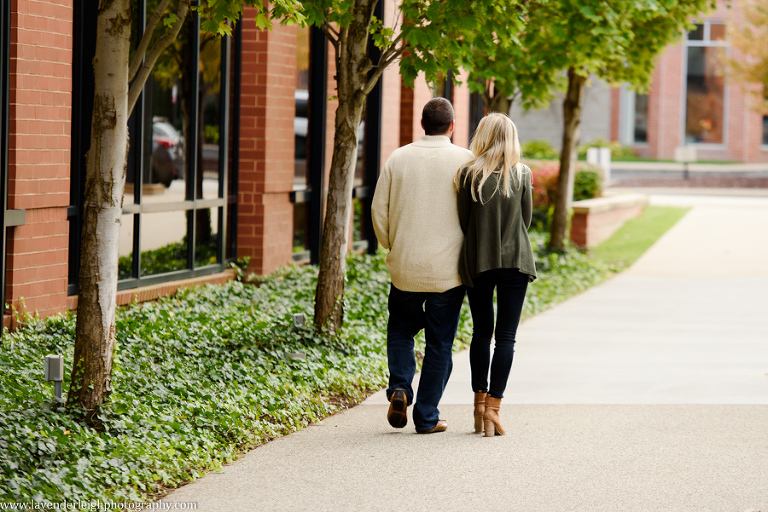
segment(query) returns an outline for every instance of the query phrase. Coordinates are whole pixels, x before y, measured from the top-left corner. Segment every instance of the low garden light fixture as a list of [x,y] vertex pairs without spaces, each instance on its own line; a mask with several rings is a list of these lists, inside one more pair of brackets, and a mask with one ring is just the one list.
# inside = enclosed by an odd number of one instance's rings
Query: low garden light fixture
[[299,313],[297,314],[293,314],[293,322],[295,327],[297,328],[301,328],[306,326],[306,315],[303,313]]
[[55,385],[55,396],[58,401],[62,401],[62,384],[64,372],[64,361],[62,355],[51,355],[45,355],[45,381],[53,381]]

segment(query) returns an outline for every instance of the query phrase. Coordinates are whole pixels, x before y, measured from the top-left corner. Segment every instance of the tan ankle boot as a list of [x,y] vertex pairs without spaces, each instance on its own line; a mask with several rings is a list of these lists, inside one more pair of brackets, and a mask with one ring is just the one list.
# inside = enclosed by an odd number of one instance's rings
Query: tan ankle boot
[[504,435],[505,431],[500,422],[500,418],[498,413],[501,403],[501,399],[487,395],[485,401],[485,410],[483,418],[484,422],[485,437],[492,437],[495,435]]
[[480,433],[483,432],[483,418],[485,411],[485,407],[486,393],[480,392],[475,392],[474,397],[474,408],[475,430],[476,433]]

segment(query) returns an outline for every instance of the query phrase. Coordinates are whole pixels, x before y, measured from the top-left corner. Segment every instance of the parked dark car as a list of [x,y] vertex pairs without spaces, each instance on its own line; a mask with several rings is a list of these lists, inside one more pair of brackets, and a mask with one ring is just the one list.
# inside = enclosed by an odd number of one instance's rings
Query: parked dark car
[[174,179],[184,178],[183,138],[166,118],[153,117],[152,146],[152,181],[162,183],[168,188]]

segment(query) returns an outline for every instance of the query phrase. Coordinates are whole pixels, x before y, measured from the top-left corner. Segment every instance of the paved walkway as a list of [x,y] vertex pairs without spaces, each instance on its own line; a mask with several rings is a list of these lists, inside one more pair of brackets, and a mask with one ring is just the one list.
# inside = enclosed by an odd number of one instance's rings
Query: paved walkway
[[454,372],[440,409],[450,426],[446,433],[423,436],[414,434],[411,423],[403,431],[390,428],[385,419],[387,405],[381,391],[361,405],[250,452],[240,461],[172,493],[165,501],[197,502],[201,511],[471,511],[667,511],[768,512],[768,198],[739,197],[653,196],[655,204],[691,204],[695,207],[628,271],[522,324],[515,362],[501,414],[509,435],[488,439],[474,434],[467,352],[456,355]]

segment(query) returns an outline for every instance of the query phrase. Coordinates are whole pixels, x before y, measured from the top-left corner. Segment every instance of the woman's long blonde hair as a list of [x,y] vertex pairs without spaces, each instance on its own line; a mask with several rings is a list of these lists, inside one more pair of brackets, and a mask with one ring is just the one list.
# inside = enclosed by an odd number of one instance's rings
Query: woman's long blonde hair
[[495,173],[499,175],[496,188],[488,199],[497,192],[506,197],[511,197],[513,193],[513,188],[520,188],[522,181],[523,164],[520,163],[521,149],[516,126],[506,115],[499,113],[492,113],[487,115],[481,120],[473,137],[470,147],[475,157],[459,170],[453,184],[458,192],[461,182],[462,169],[468,169],[464,177],[465,182],[469,179],[472,198],[475,202],[483,202],[482,193],[482,187],[491,175]]

